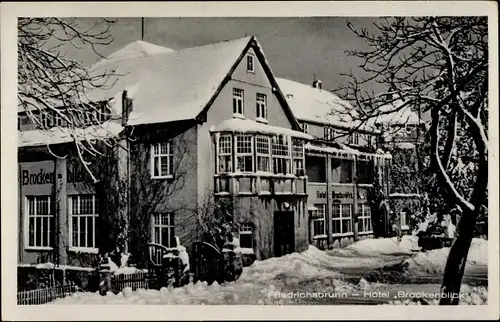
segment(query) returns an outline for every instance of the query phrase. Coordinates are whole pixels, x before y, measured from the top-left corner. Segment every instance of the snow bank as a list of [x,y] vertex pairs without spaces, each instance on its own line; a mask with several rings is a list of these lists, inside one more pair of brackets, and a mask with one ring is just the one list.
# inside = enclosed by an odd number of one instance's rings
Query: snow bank
[[399,242],[396,237],[392,238],[372,239],[367,239],[356,242],[344,248],[328,251],[328,254],[333,255],[358,256],[370,256],[374,257],[382,255],[391,255],[395,256],[400,255],[412,255],[412,250],[418,247],[418,238],[415,236],[404,235]]
[[[450,248],[442,248],[424,252],[420,252],[405,260],[408,265],[408,270],[415,275],[440,274],[444,273],[444,270],[449,252]],[[487,266],[488,260],[487,240],[481,239],[473,239],[469,252],[467,260],[467,265],[482,265]]]

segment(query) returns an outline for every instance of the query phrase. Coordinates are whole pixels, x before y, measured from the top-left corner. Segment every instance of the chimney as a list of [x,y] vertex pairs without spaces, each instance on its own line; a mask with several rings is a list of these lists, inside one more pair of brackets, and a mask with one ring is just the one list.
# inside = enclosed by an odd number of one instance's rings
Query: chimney
[[315,80],[312,85],[314,89],[315,88],[320,89],[321,91],[322,87],[322,83],[321,80]]
[[132,100],[127,96],[127,92],[125,89],[122,94],[122,126],[124,126],[127,124],[129,115],[131,110],[132,104]]

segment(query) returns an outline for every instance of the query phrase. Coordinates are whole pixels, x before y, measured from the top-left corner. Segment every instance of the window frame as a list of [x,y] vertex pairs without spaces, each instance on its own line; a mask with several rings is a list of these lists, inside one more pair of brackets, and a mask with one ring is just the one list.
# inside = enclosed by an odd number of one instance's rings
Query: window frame
[[[233,148],[234,150],[233,143],[233,136],[230,134],[220,134],[217,140],[217,166],[216,173],[220,174],[227,173],[232,173],[233,171]],[[229,161],[230,169],[226,169],[226,171],[221,171],[220,165],[221,163],[221,157],[229,157]],[[229,152],[220,152],[222,151],[221,146],[221,140],[224,138],[229,138]]]
[[[311,220],[313,222],[312,226],[312,230],[313,230],[311,234],[314,240],[315,237],[318,238],[317,236],[323,236],[321,235],[327,236],[326,219],[326,204],[314,204],[314,206],[317,210],[317,214],[320,214],[319,210],[322,209],[322,218],[315,218]],[[323,233],[321,233],[317,234],[315,228],[315,222],[323,222]]]
[[[254,229],[253,224],[249,223],[240,223],[238,229],[238,238],[240,242],[240,248],[251,249],[253,249],[254,245]],[[251,246],[249,247],[243,247],[241,244],[241,235],[250,235]],[[241,228],[247,228],[245,229],[241,230],[243,229]]]
[[[52,195],[26,195],[25,198],[25,205],[24,209],[25,213],[25,218],[24,249],[31,250],[52,250],[54,246],[50,246],[54,241],[52,234],[54,234],[56,230],[50,230],[50,223],[51,219],[54,220],[54,228],[58,227],[55,222],[55,216],[51,208],[52,199]],[[42,218],[41,220],[42,232],[43,230],[43,218],[47,218],[48,224],[48,246],[43,246],[43,233],[40,240],[42,245],[36,245],[36,238],[37,234],[36,223],[36,218]],[[47,198],[47,203],[48,215],[38,215],[37,212],[38,209],[36,205],[37,198]],[[33,245],[30,245],[30,218],[34,218],[33,233]],[[33,215],[30,214],[30,198],[33,198]]]
[[267,95],[262,93],[256,93],[256,115],[258,120],[267,120]]
[[[256,171],[259,172],[272,173],[272,154],[271,139],[269,136],[257,135],[255,138],[256,166]],[[267,153],[259,152],[259,143],[263,143],[263,141],[259,142],[259,139],[263,139],[267,141]],[[267,161],[268,167],[267,171],[265,170],[261,170],[260,167],[260,158],[265,158],[269,161]]]
[[[173,177],[174,171],[173,167],[174,155],[171,141],[166,141],[164,142],[150,143],[150,171],[151,179],[172,179]],[[161,160],[166,157],[167,161],[167,174],[162,174]],[[159,166],[158,175],[155,175],[155,158],[159,158],[160,161]],[[161,152],[161,144],[167,144],[166,153]],[[158,153],[154,152],[157,147]]]
[[[150,226],[151,234],[150,238],[151,242],[160,245],[162,245],[168,248],[173,248],[177,246],[171,244],[175,242],[175,225],[174,212],[156,212],[151,215],[151,224]],[[163,238],[162,231],[163,229],[167,229],[168,237],[168,246],[162,243]],[[159,228],[159,239],[161,240],[156,240],[155,228]],[[163,225],[162,216],[167,216],[167,223]],[[158,216],[158,223],[155,222],[155,216]]]
[[334,128],[327,126],[325,126],[324,129],[324,137],[323,137],[325,141],[332,141],[336,138],[335,137],[336,132]]
[[[244,116],[244,90],[239,88],[234,87],[236,88],[233,88],[232,96],[233,100],[233,115],[240,116]],[[241,102],[241,106],[239,106],[238,107],[238,102]],[[241,112],[239,109],[241,107]]]
[[[255,73],[255,55],[248,53],[246,56],[246,71],[250,73]],[[248,67],[251,66],[251,69]]]
[[[69,246],[69,251],[85,252],[90,253],[98,253],[98,248],[96,242],[96,231],[97,233],[96,224],[96,220],[99,216],[97,209],[97,205],[98,201],[95,194],[79,194],[68,196],[68,227],[69,232],[68,236]],[[87,243],[88,243],[88,221],[86,221],[85,242],[85,246],[78,245],[78,246],[73,245],[73,220],[78,217],[78,222],[77,239],[79,244],[81,240],[80,218],[84,217],[87,218],[92,218],[93,226],[93,238],[92,242],[93,246],[89,247]],[[81,205],[80,198],[84,196],[92,196],[92,214],[81,214]],[[77,198],[77,204],[78,214],[73,214],[73,205],[75,197]]]
[[[254,173],[255,171],[254,156],[254,147],[253,138],[254,136],[250,134],[237,134],[239,135],[235,135],[235,152],[234,150],[235,158],[235,173]],[[251,159],[251,170],[249,171],[241,171],[238,166],[238,157],[250,157]],[[240,152],[238,151],[239,145],[238,147],[239,140],[240,138],[244,138],[249,139],[250,147],[250,152]]]
[[[273,173],[286,175],[292,173],[291,162],[291,142],[289,137],[280,135],[276,135],[271,138],[271,147],[272,163]],[[275,164],[275,160],[281,162],[285,161],[286,172],[277,172],[278,170]],[[275,153],[275,151],[284,151],[284,148],[276,148],[279,146],[286,146],[281,143],[281,138],[286,139],[282,142],[286,142],[287,154],[285,155],[281,153]],[[275,143],[274,138],[280,140]]]
[[[336,203],[332,204],[332,211],[331,209],[332,217],[332,233],[331,233],[333,237],[353,235],[353,228],[352,224],[353,218],[353,204],[343,203],[345,204],[339,203]],[[343,221],[347,221],[349,222],[349,226],[350,231],[343,232]],[[335,227],[334,222],[335,221],[339,221],[340,223],[339,228],[340,226],[340,232],[334,232]],[[336,206],[339,206],[339,212],[340,216],[335,218],[334,214],[334,210]],[[344,206],[348,207],[350,211],[349,212],[349,216],[347,217],[344,216]]]
[[[303,141],[299,139],[295,138],[292,138],[291,142],[292,158],[292,171],[295,175],[299,175],[299,170],[302,170],[304,176],[305,174],[305,145]],[[300,161],[302,165],[302,168],[298,168],[296,164],[296,161]],[[296,143],[301,143],[297,145]]]
[[[373,228],[371,214],[371,209],[368,203],[359,203],[358,206],[358,223],[361,222],[361,228],[359,232],[359,233],[366,234],[373,233]],[[367,227],[366,223],[368,223],[370,228],[368,231],[363,228]]]

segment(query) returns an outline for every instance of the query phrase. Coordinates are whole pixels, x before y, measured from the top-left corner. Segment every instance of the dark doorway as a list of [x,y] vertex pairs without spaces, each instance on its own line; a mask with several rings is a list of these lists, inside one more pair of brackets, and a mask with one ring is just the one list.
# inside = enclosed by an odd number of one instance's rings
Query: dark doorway
[[274,256],[278,257],[295,252],[295,242],[294,229],[294,211],[275,211],[274,214]]

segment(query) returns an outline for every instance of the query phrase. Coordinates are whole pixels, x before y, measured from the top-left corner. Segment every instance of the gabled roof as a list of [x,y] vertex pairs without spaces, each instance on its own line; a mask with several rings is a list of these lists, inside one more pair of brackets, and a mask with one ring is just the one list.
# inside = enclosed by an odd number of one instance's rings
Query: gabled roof
[[[197,119],[203,113],[208,109],[250,46],[254,46],[256,53],[273,85],[277,87],[276,81],[255,37],[245,37],[233,40],[201,46],[171,51],[167,48],[164,53],[157,49],[156,54],[134,57],[119,60],[111,59],[101,61],[93,66],[93,73],[101,73],[105,71],[113,71],[118,76],[109,78],[108,85],[114,84],[109,90],[98,89],[89,94],[89,98],[94,101],[104,100],[119,96],[125,90],[129,91],[133,88],[133,93],[128,93],[129,97],[133,99],[133,106],[127,125],[138,125]],[[280,91],[276,88],[276,92],[295,128],[298,128],[298,124]]]

